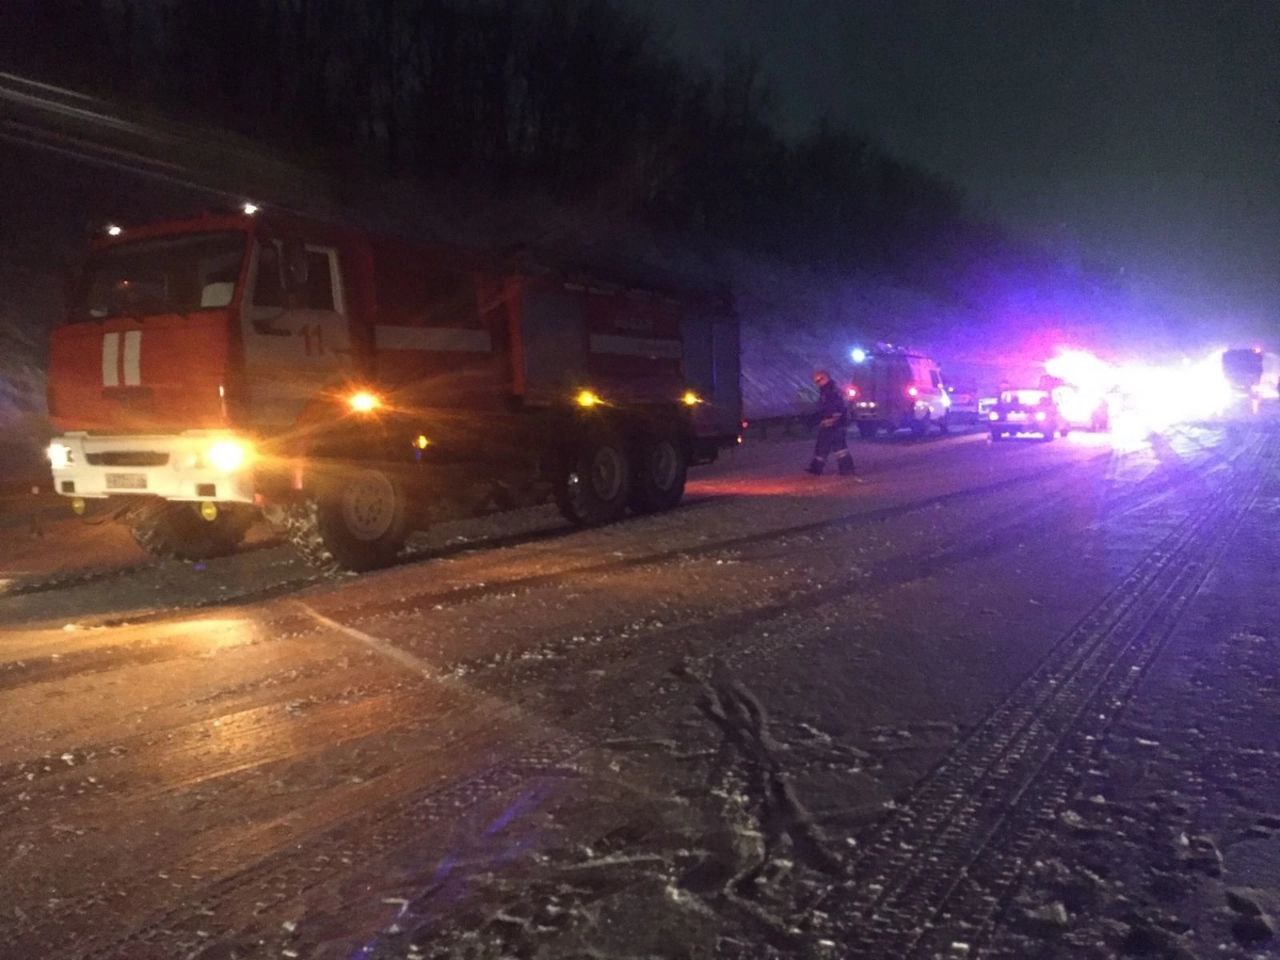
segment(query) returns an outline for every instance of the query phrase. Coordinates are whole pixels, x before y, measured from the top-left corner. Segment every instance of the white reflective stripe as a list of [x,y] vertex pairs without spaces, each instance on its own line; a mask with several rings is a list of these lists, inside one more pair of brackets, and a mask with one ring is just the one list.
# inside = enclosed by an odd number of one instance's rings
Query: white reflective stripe
[[140,359],[142,331],[129,331],[124,334],[123,371],[124,384],[128,386],[136,386],[141,384],[140,371]]
[[113,332],[104,334],[102,354],[102,375],[103,385],[109,387],[119,386],[119,349],[120,337],[119,333]]
[[682,344],[679,340],[636,337],[614,335],[594,334],[590,336],[590,350],[594,353],[669,359],[681,359],[683,355]]
[[445,352],[470,352],[487,353],[492,351],[492,339],[489,331],[481,329],[418,327],[376,325],[375,330],[375,345],[377,349],[390,350],[411,350]]

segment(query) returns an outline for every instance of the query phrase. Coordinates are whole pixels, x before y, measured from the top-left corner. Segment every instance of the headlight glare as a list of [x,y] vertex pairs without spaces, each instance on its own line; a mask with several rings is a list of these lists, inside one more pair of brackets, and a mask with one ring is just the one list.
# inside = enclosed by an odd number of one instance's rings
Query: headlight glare
[[359,391],[348,396],[348,405],[352,411],[363,414],[375,411],[382,407],[382,401],[378,395],[368,391]]
[[252,448],[247,444],[241,441],[230,439],[216,441],[209,447],[206,458],[207,462],[215,469],[223,473],[232,473],[244,467],[252,457]]
[[67,468],[71,463],[73,458],[69,447],[64,444],[55,442],[50,444],[47,450],[47,456],[50,462],[52,469],[58,470]]

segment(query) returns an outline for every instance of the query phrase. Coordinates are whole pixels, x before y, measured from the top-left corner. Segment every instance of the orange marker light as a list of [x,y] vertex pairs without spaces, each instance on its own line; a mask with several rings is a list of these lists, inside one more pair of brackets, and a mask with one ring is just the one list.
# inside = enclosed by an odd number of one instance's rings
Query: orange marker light
[[682,402],[688,406],[694,406],[703,402],[701,397],[695,392],[691,390],[686,390],[682,397]]
[[584,389],[577,394],[576,403],[581,407],[586,408],[590,408],[598,405],[602,402],[599,396],[592,391]]

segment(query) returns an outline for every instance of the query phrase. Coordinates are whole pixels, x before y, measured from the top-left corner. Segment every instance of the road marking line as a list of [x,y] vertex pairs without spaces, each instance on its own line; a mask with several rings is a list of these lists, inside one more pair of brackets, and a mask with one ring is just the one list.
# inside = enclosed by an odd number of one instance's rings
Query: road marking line
[[373,636],[334,620],[320,613],[302,601],[293,601],[295,605],[305,611],[308,615],[321,624],[365,645],[377,653],[430,680],[441,681],[447,679],[426,661],[399,648],[390,642]]

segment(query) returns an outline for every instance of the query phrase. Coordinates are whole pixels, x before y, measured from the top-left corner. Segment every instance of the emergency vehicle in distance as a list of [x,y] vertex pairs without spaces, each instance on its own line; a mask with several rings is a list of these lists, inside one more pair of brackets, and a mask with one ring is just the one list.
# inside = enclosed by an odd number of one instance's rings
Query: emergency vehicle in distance
[[909,429],[917,436],[923,436],[932,424],[945,434],[949,431],[951,398],[944,386],[939,365],[927,356],[885,344],[870,351],[854,350],[854,373],[846,392],[850,416],[863,438],[871,439],[882,429],[892,432],[901,429]]
[[1111,406],[1114,400],[1114,387],[1106,393],[1088,389],[1066,382],[1062,378],[1045,375],[1040,378],[1039,388],[1051,394],[1055,405],[1071,428],[1099,432],[1110,431],[1112,415]]
[[1263,358],[1261,349],[1257,348],[1226,349],[1222,355],[1222,364],[1224,376],[1233,389],[1243,395],[1252,395],[1261,383],[1263,372]]
[[138,543],[152,554],[197,560],[233,550],[258,515],[285,531],[308,559],[322,568],[364,570],[391,563],[410,533],[434,520],[553,500],[567,519],[585,525],[674,507],[682,498],[688,466],[713,462],[719,450],[737,442],[741,416],[738,326],[727,297],[616,286],[515,260],[503,261],[246,205],[245,210],[110,230],[94,243],[70,315],[52,334],[47,394],[57,435],[49,447],[54,487],[83,514],[86,500],[108,500],[105,509],[131,525]]
[[1276,355],[1266,352],[1260,347],[1227,349],[1221,356],[1222,373],[1226,384],[1226,403],[1228,412],[1239,412],[1258,413],[1262,402],[1280,399],[1280,381]]

